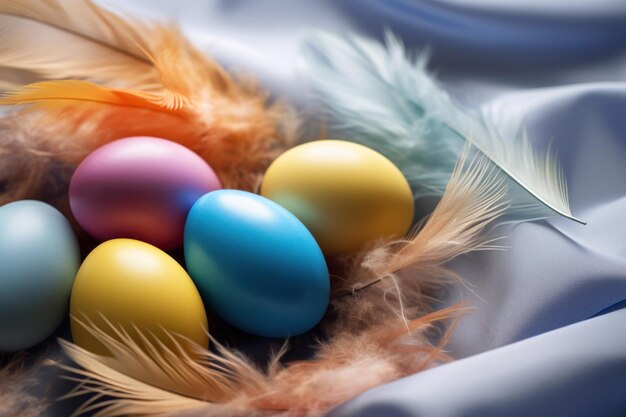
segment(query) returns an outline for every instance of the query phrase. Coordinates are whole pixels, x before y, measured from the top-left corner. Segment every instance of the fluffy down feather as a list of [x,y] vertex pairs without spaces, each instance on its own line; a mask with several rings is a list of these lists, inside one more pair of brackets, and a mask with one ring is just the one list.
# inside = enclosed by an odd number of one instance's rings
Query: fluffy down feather
[[24,363],[25,358],[20,355],[8,359],[0,357],[0,416],[38,417],[42,415],[48,406],[46,399],[36,395],[30,390],[35,384],[35,378],[34,373],[36,366],[32,366],[27,367]]

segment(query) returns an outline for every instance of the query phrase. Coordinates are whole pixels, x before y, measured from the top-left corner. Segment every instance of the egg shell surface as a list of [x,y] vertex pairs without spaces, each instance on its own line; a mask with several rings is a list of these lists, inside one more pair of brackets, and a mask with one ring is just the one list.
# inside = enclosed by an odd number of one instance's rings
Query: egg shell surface
[[256,335],[268,337],[286,337],[303,333],[315,326],[325,313],[329,300],[330,289],[329,272],[321,250],[308,230],[296,217],[279,205],[258,195],[238,190],[221,190],[206,194],[195,203],[190,212],[186,223],[184,250],[187,267],[209,308],[213,309],[220,317],[237,328]]
[[287,151],[274,160],[265,174],[261,188],[261,194],[285,207],[303,222],[315,237],[325,254],[330,256],[354,253],[379,239],[403,237],[412,226],[414,211],[414,200],[409,184],[399,169],[383,155],[369,148],[355,143],[338,140],[319,140],[297,146]]
[[165,250],[174,249],[182,244],[185,219],[193,203],[207,192],[221,188],[219,180],[208,164],[188,148],[171,141],[150,137],[132,137],[114,141],[99,148],[85,158],[77,168],[71,180],[69,194],[72,213],[82,228],[99,241],[104,241],[116,238],[132,238],[147,242]]
[[78,243],[71,227],[66,219],[57,209],[43,202],[31,200],[21,200],[0,207],[0,353],[16,352],[36,345],[51,335],[67,316],[71,290],[80,262],[80,253]]
[[142,343],[135,328],[145,335],[154,335],[163,344],[173,347],[168,334],[178,334],[206,348],[208,344],[206,312],[199,293],[186,271],[170,256],[154,246],[133,239],[114,239],[101,244],[89,254],[79,269],[72,291],[70,307],[72,336],[76,344],[90,351],[104,355],[109,354],[100,341],[82,325],[90,322],[111,336],[115,337],[110,325],[123,328],[141,347]]

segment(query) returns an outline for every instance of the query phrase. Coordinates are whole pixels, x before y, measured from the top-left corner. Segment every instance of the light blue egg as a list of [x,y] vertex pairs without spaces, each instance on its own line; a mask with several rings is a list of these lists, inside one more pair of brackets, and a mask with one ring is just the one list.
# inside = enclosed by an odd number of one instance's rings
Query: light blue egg
[[303,333],[315,326],[325,313],[329,301],[330,285],[328,269],[320,248],[307,228],[292,214],[281,206],[261,196],[239,190],[219,190],[204,195],[192,207],[186,222],[184,240],[184,252],[188,270],[206,302],[220,317],[234,326],[249,333],[267,337],[286,337]]
[[46,203],[30,200],[23,200],[0,206],[0,353],[14,352],[31,347],[44,340],[54,332],[67,315],[69,301],[73,282],[79,266],[80,258],[79,246],[69,223],[59,211]]

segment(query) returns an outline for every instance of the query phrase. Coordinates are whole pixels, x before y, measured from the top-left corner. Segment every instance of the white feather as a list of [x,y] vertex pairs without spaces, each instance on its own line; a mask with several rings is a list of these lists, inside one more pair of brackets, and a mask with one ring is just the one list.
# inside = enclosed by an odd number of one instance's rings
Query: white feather
[[496,165],[507,182],[512,204],[506,217],[510,220],[533,220],[558,215],[583,223],[572,215],[569,206],[565,179],[556,159],[549,150],[544,156],[535,153],[523,129],[506,139],[498,128],[493,114],[466,109],[454,102],[427,71],[428,53],[421,53],[411,60],[400,40],[391,34],[386,34],[385,45],[355,36],[345,38],[323,33],[313,33],[304,44],[304,58],[314,87],[340,130],[352,135],[352,139],[378,150],[395,162],[407,177],[413,188],[416,198],[427,196],[441,196],[466,141],[470,142]]

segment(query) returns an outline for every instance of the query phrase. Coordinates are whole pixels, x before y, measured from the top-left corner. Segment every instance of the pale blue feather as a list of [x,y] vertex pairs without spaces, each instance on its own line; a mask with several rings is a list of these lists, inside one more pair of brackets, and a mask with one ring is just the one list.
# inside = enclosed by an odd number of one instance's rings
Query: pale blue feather
[[569,206],[565,180],[556,160],[549,152],[541,157],[532,148],[523,130],[501,134],[492,114],[467,109],[454,102],[427,71],[428,53],[421,53],[413,58],[409,57],[401,41],[391,34],[386,34],[385,45],[356,36],[344,37],[322,33],[313,33],[305,42],[303,52],[309,75],[315,89],[335,124],[335,128],[343,132],[346,138],[363,144],[379,151],[396,163],[410,182],[416,198],[442,195],[459,155],[468,141],[496,165],[508,186],[511,203],[507,218],[511,220],[532,220],[560,215],[582,222],[572,216]]

